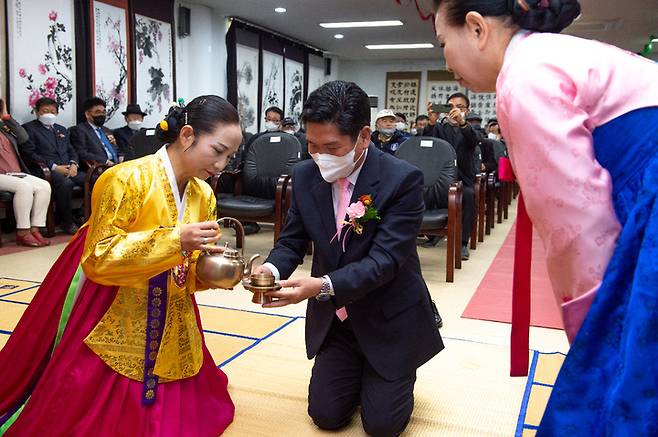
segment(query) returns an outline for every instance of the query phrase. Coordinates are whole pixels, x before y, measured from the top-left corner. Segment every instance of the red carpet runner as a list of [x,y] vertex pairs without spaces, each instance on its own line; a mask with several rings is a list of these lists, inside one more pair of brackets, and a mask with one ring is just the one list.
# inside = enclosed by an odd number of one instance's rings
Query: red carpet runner
[[[512,309],[512,291],[515,227],[512,227],[507,237],[461,317],[466,318],[511,323]],[[534,232],[531,281],[531,326],[559,329],[563,328],[561,317],[555,301],[546,269],[543,245],[536,232]]]

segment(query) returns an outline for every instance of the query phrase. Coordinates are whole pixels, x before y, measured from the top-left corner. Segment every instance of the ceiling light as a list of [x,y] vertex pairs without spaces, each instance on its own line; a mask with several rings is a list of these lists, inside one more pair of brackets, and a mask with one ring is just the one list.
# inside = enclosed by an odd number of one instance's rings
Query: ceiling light
[[277,13],[286,13],[287,11],[287,9],[282,7],[278,7],[273,10]]
[[653,42],[658,43],[658,38],[654,38],[650,41]]
[[422,43],[418,44],[393,44],[371,45],[366,45],[365,47],[370,50],[378,50],[401,49],[417,49],[434,48],[434,45],[430,43]]
[[343,39],[344,37],[344,35],[342,34],[338,34],[334,35],[334,38],[339,39]]
[[403,26],[403,22],[396,20],[392,20],[390,21],[373,21],[351,22],[320,23],[320,26],[324,28],[351,28],[374,27],[384,27],[399,26]]

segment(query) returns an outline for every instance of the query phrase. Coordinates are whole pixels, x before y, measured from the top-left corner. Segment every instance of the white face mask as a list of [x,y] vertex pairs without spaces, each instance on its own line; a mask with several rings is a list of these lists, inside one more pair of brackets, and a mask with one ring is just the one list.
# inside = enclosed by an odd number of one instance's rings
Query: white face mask
[[135,131],[140,129],[143,123],[144,122],[140,121],[134,120],[136,121],[131,121],[127,123],[130,129]]
[[337,156],[329,154],[312,153],[311,156],[317,165],[324,180],[329,183],[332,183],[342,178],[348,177],[354,170],[356,163],[364,155],[366,148],[364,150],[359,158],[355,160],[355,150],[358,143],[358,139],[352,150],[344,156]]
[[398,122],[397,124],[396,122],[396,129],[402,131],[404,131],[406,128],[406,124],[402,122]]
[[379,133],[386,135],[392,135],[394,134],[396,129],[394,128],[381,128],[380,130],[379,128]]
[[274,122],[268,121],[265,124],[265,129],[269,132],[274,132],[279,130],[279,124],[278,124]]
[[289,130],[284,130],[283,132],[293,135],[297,132],[293,129],[294,130],[287,129]]
[[39,115],[38,120],[43,124],[47,126],[51,126],[54,125],[57,117],[55,114],[49,113],[44,113],[46,114]]
[[416,128],[412,128],[410,132],[412,136],[416,136],[418,134],[418,130]]
[[494,140],[498,140],[498,137],[495,133],[491,132],[489,133],[488,134],[488,139]]

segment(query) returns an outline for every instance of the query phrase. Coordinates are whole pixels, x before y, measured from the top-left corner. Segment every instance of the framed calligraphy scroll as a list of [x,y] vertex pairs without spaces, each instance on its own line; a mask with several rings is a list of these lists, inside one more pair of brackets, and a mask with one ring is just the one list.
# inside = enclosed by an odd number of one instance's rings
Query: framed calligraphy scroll
[[407,120],[414,120],[418,115],[421,78],[421,72],[388,72],[386,80],[386,104],[385,108],[391,110],[396,113],[403,113],[407,118]]

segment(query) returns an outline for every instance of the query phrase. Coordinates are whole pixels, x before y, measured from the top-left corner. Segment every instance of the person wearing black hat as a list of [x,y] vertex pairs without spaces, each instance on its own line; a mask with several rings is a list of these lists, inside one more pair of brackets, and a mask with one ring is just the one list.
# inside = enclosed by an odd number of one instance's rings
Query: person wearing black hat
[[296,137],[299,141],[302,148],[300,160],[311,159],[311,157],[308,152],[308,148],[307,141],[305,134],[297,129],[297,123],[295,119],[291,117],[287,117],[282,120],[282,131],[286,133],[290,134]]
[[126,121],[126,126],[114,130],[113,133],[116,139],[119,150],[123,152],[126,160],[133,159],[134,157],[134,152],[130,144],[130,140],[133,136],[136,133],[142,129],[143,121],[147,113],[143,112],[139,104],[128,104],[125,112],[122,112]]

